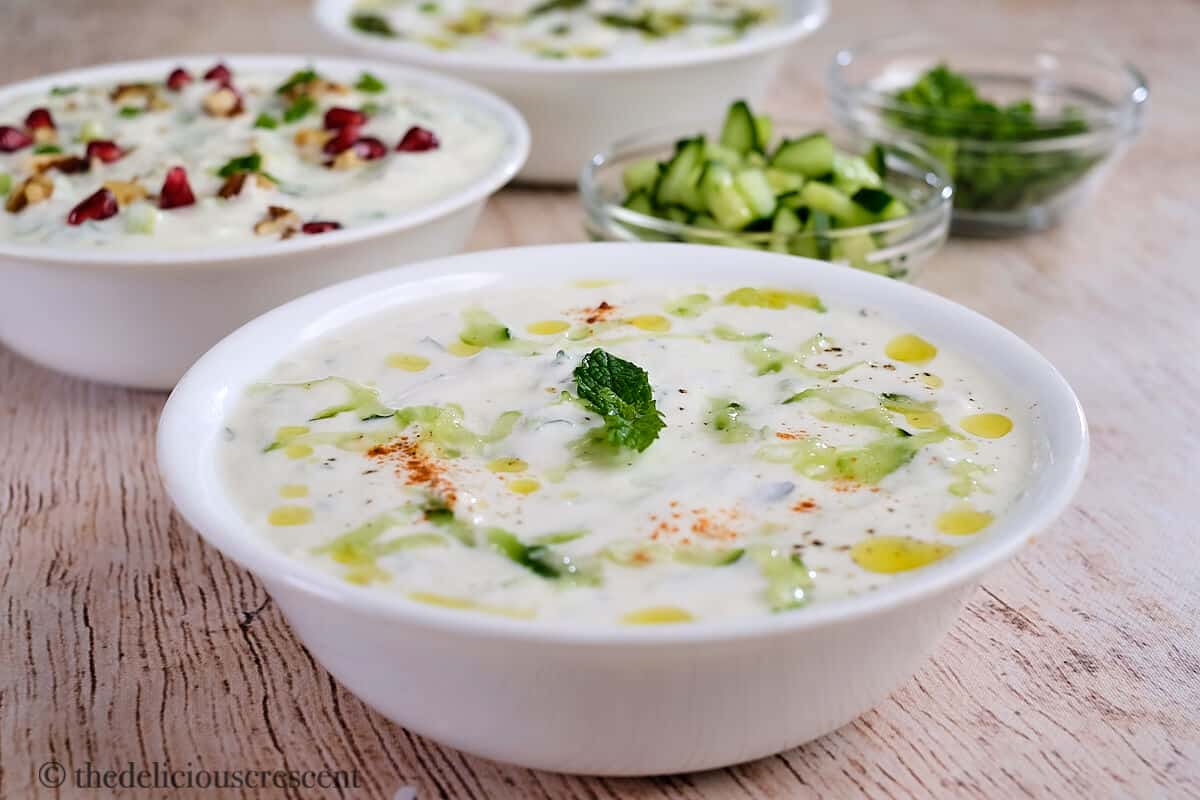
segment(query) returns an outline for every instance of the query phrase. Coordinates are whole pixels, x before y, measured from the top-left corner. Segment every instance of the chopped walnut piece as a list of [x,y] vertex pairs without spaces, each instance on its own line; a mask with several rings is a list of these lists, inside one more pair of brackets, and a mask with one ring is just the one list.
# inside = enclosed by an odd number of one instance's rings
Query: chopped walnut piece
[[[252,173],[238,172],[227,177],[218,191],[218,196],[225,199],[239,195],[244,187],[246,180]],[[256,185],[260,188],[268,190],[275,188],[276,184],[269,178],[259,173],[253,173]]]
[[353,148],[342,151],[329,163],[329,168],[336,170],[350,170],[364,163],[363,160]]
[[297,213],[285,207],[277,206],[269,206],[267,215],[255,225],[254,231],[258,235],[280,234],[282,238],[286,238],[295,233],[301,223],[301,219]]
[[155,92],[155,88],[152,84],[144,83],[132,83],[128,84],[120,84],[109,93],[111,101],[118,104],[123,104],[140,101],[146,103]]
[[300,148],[311,147],[322,147],[334,134],[334,132],[315,128],[300,128],[294,135],[293,140],[295,145]]
[[146,189],[136,181],[122,181],[112,180],[103,183],[103,187],[111,191],[116,198],[119,206],[125,206],[147,197],[148,193]]
[[38,174],[30,177],[11,190],[5,205],[6,210],[11,213],[17,213],[29,206],[47,200],[53,193],[54,185],[52,180],[47,176]]
[[38,175],[54,169],[66,174],[73,174],[86,172],[90,171],[91,163],[89,159],[78,156],[59,154],[42,154],[33,156],[30,160],[30,169]]
[[205,112],[214,117],[232,117],[242,112],[242,100],[235,90],[223,86],[213,91],[204,98],[203,105]]
[[350,90],[348,86],[318,77],[309,81],[299,82],[289,87],[282,95],[288,100],[293,101],[302,96],[308,96],[316,99],[325,94],[347,94]]

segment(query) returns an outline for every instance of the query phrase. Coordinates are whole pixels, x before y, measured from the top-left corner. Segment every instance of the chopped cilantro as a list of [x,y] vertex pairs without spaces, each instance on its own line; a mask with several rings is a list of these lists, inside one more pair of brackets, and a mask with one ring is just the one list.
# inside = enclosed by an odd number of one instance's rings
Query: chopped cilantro
[[283,84],[276,88],[276,94],[282,95],[287,93],[295,87],[317,80],[319,76],[313,68],[308,68],[294,72]]
[[63,96],[71,94],[77,91],[80,87],[76,85],[71,85],[67,86],[56,86],[51,88],[49,92],[51,96]]
[[118,114],[124,118],[133,118],[139,116],[144,113],[144,109],[133,106],[124,106],[119,109]]
[[286,123],[293,123],[303,118],[315,109],[317,105],[315,101],[310,97],[306,95],[302,95],[286,108],[283,114],[283,118]]
[[396,34],[385,17],[377,14],[365,12],[352,15],[349,21],[352,28],[366,34],[395,38]]
[[274,117],[264,112],[259,114],[254,123],[254,128],[271,129],[276,129],[278,126],[278,120]]
[[62,148],[56,145],[50,144],[41,144],[36,146],[33,151],[34,155],[49,154],[58,154],[63,152]]
[[385,91],[387,87],[385,83],[375,76],[368,72],[363,72],[354,86],[356,90],[367,93],[379,93]]
[[655,441],[665,424],[661,413],[656,407],[647,373],[637,365],[597,348],[585,355],[574,372],[579,400],[604,419],[603,439],[611,445],[644,451]]

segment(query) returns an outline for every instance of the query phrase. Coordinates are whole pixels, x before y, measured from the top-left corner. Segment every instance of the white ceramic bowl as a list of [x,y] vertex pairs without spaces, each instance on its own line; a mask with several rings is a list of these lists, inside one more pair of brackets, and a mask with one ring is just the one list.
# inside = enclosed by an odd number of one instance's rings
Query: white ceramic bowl
[[613,142],[655,125],[679,127],[708,115],[738,98],[761,101],[789,46],[817,30],[829,15],[829,0],[782,0],[787,22],[776,28],[764,29],[732,44],[683,52],[652,52],[622,58],[560,60],[531,58],[520,54],[484,54],[441,51],[416,43],[357,34],[346,23],[355,0],[316,0],[314,8],[317,19],[328,32],[357,48],[384,57],[437,70],[485,87],[510,100],[527,119],[533,134],[533,151],[519,178],[534,183],[573,184],[590,156]]
[[41,365],[80,377],[141,388],[169,389],[198,356],[239,325],[272,307],[323,286],[399,264],[456,253],[464,245],[488,196],[510,180],[528,155],[529,135],[523,119],[509,104],[485,91],[423,71],[364,61],[288,56],[207,55],[120,63],[56,74],[0,88],[0,101],[55,86],[163,76],[177,65],[201,71],[220,60],[236,71],[256,69],[292,71],[308,63],[335,79],[353,79],[366,69],[386,80],[401,80],[453,97],[493,115],[505,131],[506,144],[498,161],[472,184],[428,206],[371,224],[287,241],[194,250],[159,251],[104,249],[65,249],[0,242],[0,342]]
[[[345,686],[390,719],[422,735],[484,757],[552,771],[617,775],[666,773],[718,767],[779,752],[836,729],[871,707],[914,674],[986,571],[1006,559],[1063,511],[1082,478],[1087,457],[1087,426],[1075,395],[1056,370],[1021,339],[977,313],[915,287],[836,265],[759,252],[691,245],[609,243],[497,250],[444,259],[347,282],[294,301],[246,325],[206,354],[180,382],[165,407],[158,433],[158,460],[169,493],[186,520],[223,553],[249,569],[262,581],[310,652]],[[986,533],[954,555],[874,593],[755,619],[646,628],[584,627],[523,621],[426,606],[358,587],[287,557],[253,532],[226,495],[217,458],[225,418],[246,388],[290,352],[352,321],[392,308],[501,284],[526,286],[534,293],[550,276],[717,281],[734,276],[750,285],[802,286],[829,302],[886,309],[890,317],[976,358],[1034,409],[1038,445],[1027,491]]]

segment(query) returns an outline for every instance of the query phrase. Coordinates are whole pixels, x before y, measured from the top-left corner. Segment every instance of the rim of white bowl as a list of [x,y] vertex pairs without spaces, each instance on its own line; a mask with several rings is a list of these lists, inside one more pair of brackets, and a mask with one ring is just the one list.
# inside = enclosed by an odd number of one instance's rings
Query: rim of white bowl
[[[510,103],[491,92],[461,80],[393,62],[296,54],[259,54],[207,53],[109,63],[50,74],[0,87],[0,104],[56,85],[93,84],[128,77],[164,76],[177,65],[194,70],[222,61],[234,69],[297,69],[307,64],[335,73],[373,72],[391,80],[408,82],[433,92],[444,92],[492,115],[503,128],[507,142],[502,156],[485,172],[463,188],[428,205],[375,222],[310,237],[295,237],[289,240],[191,249],[71,249],[0,241],[0,256],[24,259],[45,266],[71,267],[85,265],[179,269],[181,265],[244,262],[317,250],[330,249],[412,228],[445,216],[491,195],[511,180],[526,161],[530,147],[530,133],[523,117]],[[245,269],[246,263],[227,263]]]
[[[707,642],[799,633],[804,630],[849,621],[917,601],[939,591],[965,585],[1008,558],[1033,535],[1049,526],[1068,504],[1083,478],[1088,456],[1088,427],[1077,397],[1058,371],[1030,345],[989,318],[931,292],[883,277],[811,259],[798,271],[796,256],[685,244],[645,243],[585,243],[481,251],[410,265],[331,286],[282,305],[239,328],[201,357],[176,386],[164,408],[157,433],[157,459],[166,487],[179,512],[207,542],[255,574],[359,612],[462,635],[597,645]],[[853,297],[867,305],[887,309],[908,308],[894,317],[937,321],[969,338],[972,329],[993,353],[1002,353],[1030,383],[1022,388],[1041,397],[1043,413],[1058,415],[1041,423],[1046,432],[1057,426],[1065,442],[1041,467],[1040,479],[991,528],[984,538],[961,548],[956,554],[878,590],[849,598],[824,601],[794,612],[717,621],[645,627],[520,620],[474,612],[444,609],[353,585],[281,552],[252,530],[224,489],[216,453],[225,416],[244,388],[297,348],[331,331],[404,302],[480,289],[496,283],[545,280],[545,266],[573,265],[570,277],[637,276],[650,261],[676,263],[676,279],[702,281],[729,274],[740,280],[760,279]]]
[[793,4],[804,4],[807,8],[788,23],[775,28],[765,28],[736,42],[682,52],[650,53],[618,59],[539,59],[513,55],[502,57],[441,51],[424,45],[358,34],[348,28],[345,21],[356,0],[314,0],[313,12],[320,25],[335,37],[360,49],[432,68],[473,69],[481,72],[500,71],[524,74],[605,74],[688,66],[731,60],[790,45],[818,30],[827,21],[830,11],[830,0],[783,0]]

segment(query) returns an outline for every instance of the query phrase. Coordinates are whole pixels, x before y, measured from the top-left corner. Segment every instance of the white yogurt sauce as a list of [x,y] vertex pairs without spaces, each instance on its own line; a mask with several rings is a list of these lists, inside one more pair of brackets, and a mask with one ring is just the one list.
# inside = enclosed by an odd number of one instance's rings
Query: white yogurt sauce
[[355,5],[346,24],[359,34],[421,43],[435,49],[475,53],[513,53],[538,58],[622,58],[648,52],[684,51],[725,45],[779,23],[780,6],[769,0],[363,0]]
[[[972,361],[897,328],[871,309],[829,308],[803,293],[723,286],[619,284],[460,297],[396,311],[346,327],[294,353],[243,397],[230,417],[221,456],[230,494],[256,533],[296,559],[377,591],[452,607],[590,624],[706,620],[778,612],[874,589],[968,545],[1023,491],[1033,453],[1031,419]],[[665,426],[643,452],[580,443],[605,426],[596,412],[571,398],[581,392],[574,370],[596,348],[644,368]],[[499,339],[481,309],[507,327],[512,339]]]
[[[153,101],[135,94],[113,100],[114,83],[64,88],[57,91],[14,99],[0,107],[0,122],[28,135],[23,122],[33,108],[48,109],[57,130],[39,135],[36,143],[0,155],[0,192],[7,207],[0,211],[0,241],[51,247],[186,250],[260,242],[264,244],[295,235],[307,235],[298,226],[321,220],[349,229],[429,205],[469,185],[495,165],[504,147],[504,129],[491,115],[416,86],[397,83],[324,82],[287,97],[276,92],[289,72],[233,72],[231,82],[242,97],[243,111],[232,116],[216,116],[206,110],[206,101],[221,85],[198,75],[178,92],[164,87],[165,75],[135,76],[151,82]],[[324,151],[333,130],[325,130],[322,117],[331,106],[369,112],[357,136],[377,139],[384,149],[378,158],[357,159]],[[114,181],[135,193],[121,198],[119,212],[107,218],[68,225],[69,214],[86,198]],[[258,153],[261,172],[275,180],[271,184],[251,176],[238,194],[225,198],[218,195],[227,179],[216,173],[233,159]],[[161,208],[161,194],[167,170],[184,166],[196,203],[182,207]],[[13,197],[27,179],[38,174],[52,185],[50,196],[17,209]],[[397,152],[397,144],[414,125],[435,134],[439,147],[419,152]],[[124,154],[112,163],[86,158],[88,140],[112,141]],[[68,173],[46,163],[65,157],[81,158],[87,171]],[[292,212],[281,224],[256,227],[268,217],[272,206]],[[288,108],[294,115],[311,101],[310,111],[289,121]],[[62,153],[37,153],[57,147]]]

